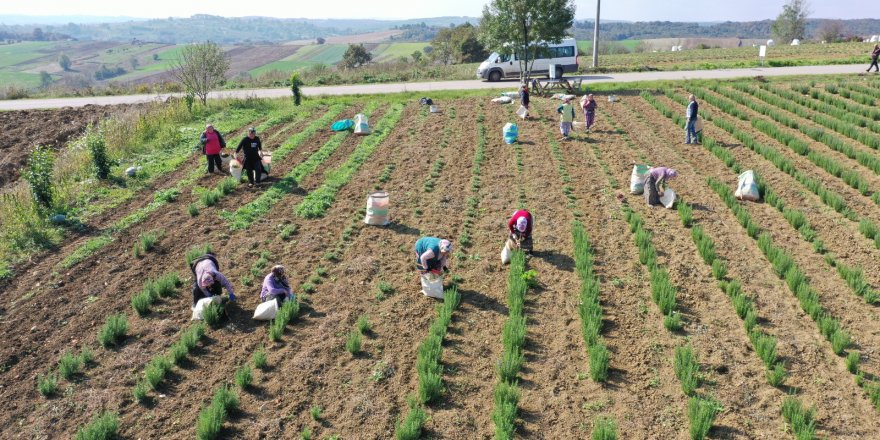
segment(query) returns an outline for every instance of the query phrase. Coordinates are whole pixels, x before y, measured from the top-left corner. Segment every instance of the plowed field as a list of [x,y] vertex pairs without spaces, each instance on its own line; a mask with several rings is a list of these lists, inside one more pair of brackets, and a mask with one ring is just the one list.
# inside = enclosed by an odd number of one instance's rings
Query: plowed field
[[[69,438],[103,412],[116,414],[120,438],[192,439],[216,390],[227,383],[239,399],[222,420],[221,438],[322,438],[369,439],[404,438],[399,426],[421,407],[428,417],[418,421],[422,438],[508,438],[502,422],[511,419],[515,438],[558,439],[589,438],[598,419],[613,419],[620,439],[699,439],[689,405],[700,404],[712,409],[708,439],[766,439],[815,437],[841,439],[880,439],[879,295],[880,217],[880,140],[872,110],[875,90],[845,81],[831,84],[723,83],[658,91],[623,91],[613,104],[600,95],[597,123],[588,134],[579,123],[571,140],[561,140],[554,111],[559,101],[533,97],[533,119],[519,121],[512,106],[491,105],[485,97],[441,100],[441,114],[391,96],[334,103],[311,102],[301,114],[261,130],[266,149],[275,151],[271,180],[258,189],[235,184],[210,204],[203,194],[221,189],[224,177],[192,174],[203,163],[191,158],[155,190],[182,185],[179,197],[145,213],[145,218],[107,234],[113,240],[72,260],[107,224],[145,208],[149,200],[133,200],[96,219],[92,229],[22,267],[2,289],[0,365],[0,438]],[[149,379],[150,366],[168,355],[190,323],[190,274],[184,255],[194,246],[211,244],[239,299],[187,354],[168,365],[140,402],[132,391]],[[412,244],[424,235],[450,238],[455,246],[446,285],[461,295],[442,337],[440,398],[422,400],[424,343],[435,330],[440,301],[422,297],[413,267]],[[508,218],[520,206],[535,215],[534,249],[522,268],[537,274],[522,305],[526,333],[515,381],[503,381],[500,375],[508,352],[507,323],[514,316],[507,267],[498,261]],[[252,320],[262,278],[273,264],[286,265],[300,308],[276,342],[269,335],[272,324]],[[681,174],[669,183],[678,195],[677,209],[650,208],[626,186],[634,162],[673,167]],[[176,272],[183,282],[172,296],[154,298],[148,313],[137,314],[131,303],[149,279]],[[365,196],[378,188],[390,192],[392,224],[383,228],[363,224]],[[684,145],[681,125],[687,93],[696,93],[705,125],[702,144]],[[58,360],[88,347],[94,358],[42,396],[36,383],[61,372]],[[329,132],[325,122],[368,112],[374,132],[366,137]],[[104,349],[95,338],[106,317],[125,314],[129,328],[119,344]],[[731,199],[739,171],[755,170],[764,198],[758,203]],[[583,313],[590,277],[598,281],[598,316]],[[499,409],[499,388],[518,389],[513,416]],[[144,234],[159,231],[156,247],[136,257],[131,248]],[[345,349],[359,319],[370,322],[358,351]],[[592,379],[599,366],[594,349],[604,345],[610,358],[606,379]],[[521,133],[516,145],[504,144],[500,127],[516,119]],[[814,426],[791,420],[790,404],[801,403]],[[250,365],[254,383],[236,386],[236,372]],[[264,349],[269,366],[254,369],[252,356]],[[586,337],[588,320],[600,323],[597,338]],[[316,199],[323,203],[317,214],[302,214]],[[683,353],[696,355],[688,377]],[[588,234],[589,247],[577,241],[580,227]],[[671,305],[657,298],[672,291]]]

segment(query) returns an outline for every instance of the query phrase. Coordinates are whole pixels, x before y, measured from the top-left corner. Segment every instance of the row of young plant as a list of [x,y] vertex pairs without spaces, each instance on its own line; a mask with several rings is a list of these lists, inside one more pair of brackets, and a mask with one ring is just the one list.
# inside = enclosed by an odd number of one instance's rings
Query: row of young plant
[[574,189],[570,184],[572,180],[568,172],[564,157],[558,142],[550,129],[548,129],[546,139],[551,148],[551,153],[557,165],[557,170],[563,183],[562,191],[567,200],[567,207],[572,213],[575,218],[578,219],[583,217],[583,213],[580,209],[577,203],[578,198],[574,193]]
[[171,345],[166,353],[158,355],[149,361],[144,368],[142,377],[132,389],[132,396],[136,402],[142,403],[146,402],[148,391],[156,391],[167,375],[174,366],[180,366],[185,359],[196,347],[199,341],[204,337],[206,329],[204,323],[196,323],[181,333],[178,341]]
[[[293,168],[288,174],[272,185],[256,199],[232,212],[221,212],[221,217],[225,219],[232,229],[240,230],[248,228],[253,222],[262,217],[277,203],[285,196],[293,191],[297,181],[314,171],[326,157],[339,146],[348,133],[343,132],[335,135],[323,146],[306,160]],[[338,104],[330,107],[326,113],[312,122],[301,131],[291,137],[273,152],[273,162],[279,163],[291,153],[295,151],[306,141],[320,131],[325,129],[345,109],[344,105]]]
[[[744,105],[762,114],[770,116],[776,121],[794,129],[798,129],[810,138],[825,145],[870,169],[876,174],[880,175],[880,159],[873,154],[858,149],[821,129],[816,128],[801,124],[781,113],[776,109],[758,103],[728,89],[716,88],[715,91]],[[758,125],[758,120],[752,120],[752,125],[768,135],[791,147],[800,154],[805,156],[812,153],[805,143],[763,121]],[[829,126],[834,125],[833,129],[867,145],[872,146],[875,142],[867,138],[847,123],[831,121],[824,125]],[[843,177],[845,182],[860,191],[863,195],[867,195],[867,184],[861,185],[855,185],[851,177],[843,176],[839,170],[825,168],[836,177]],[[750,91],[764,97],[762,99],[775,106],[777,102],[789,102],[754,89],[749,88],[743,91]],[[818,122],[822,122],[823,117],[812,112],[804,110],[794,113],[801,117],[812,119]],[[876,193],[871,199],[880,204],[880,194]],[[747,116],[736,114],[740,119],[747,120],[752,119]],[[834,162],[834,168],[840,169],[840,165]],[[880,146],[880,137],[875,144]]]
[[798,92],[805,97],[808,95],[813,99],[832,106],[849,113],[855,114],[876,121],[880,120],[880,111],[868,106],[873,106],[873,100],[871,97],[858,92],[847,91],[845,97],[855,102],[848,102],[832,95],[843,95],[840,88],[843,84],[826,83],[824,86],[826,93],[821,92],[819,89],[815,88],[815,83],[809,87],[793,84],[789,88],[794,92]]
[[[808,221],[804,212],[790,207],[781,196],[774,192],[761,176],[756,176],[757,183],[765,201],[779,211],[792,228],[796,230],[805,241],[809,242],[816,253],[822,255],[826,253],[825,245]],[[830,255],[824,255],[824,262],[835,269],[856,295],[862,298],[869,303],[875,303],[880,301],[880,294],[871,288],[865,279],[863,271],[858,267],[850,267],[836,260]],[[709,137],[704,140],[703,146],[720,160],[736,174],[742,173],[743,169],[726,147],[722,147]],[[860,223],[860,229],[866,237],[873,239],[880,234],[872,222],[864,220]],[[663,105],[655,100],[648,100],[663,114],[667,109]],[[708,121],[718,121],[709,113],[704,110],[703,115]],[[752,237],[757,236],[757,228],[747,231]]]
[[471,195],[467,200],[467,206],[465,218],[461,227],[461,232],[458,238],[458,244],[462,249],[455,254],[459,260],[464,260],[466,257],[465,249],[469,248],[472,243],[471,235],[474,225],[479,213],[479,205],[482,197],[480,193],[482,186],[481,176],[482,172],[482,165],[485,159],[487,140],[482,107],[480,107],[480,111],[476,117],[477,127],[477,143],[473,160],[470,190]]
[[[753,118],[738,109],[734,103],[723,98],[712,95],[696,87],[694,91],[707,101],[720,108],[724,111],[745,121],[751,120],[751,125],[770,137],[785,145],[798,154],[805,157],[816,165],[835,177],[839,178],[851,187],[866,196],[871,192],[867,181],[863,179],[859,172],[847,168],[832,157],[824,155],[810,148],[808,143],[783,130],[777,125],[761,119]],[[880,160],[872,154],[856,150],[850,145],[845,143],[821,130],[802,125],[784,115],[779,114],[778,110],[747,100],[749,107],[765,115],[769,115],[776,121],[793,128],[798,128],[804,133],[816,140],[824,143],[832,149],[841,153],[880,174]],[[729,96],[734,96],[743,99],[740,95],[729,92]],[[880,192],[873,199],[880,202]]]
[[350,181],[363,164],[377,150],[380,145],[388,136],[399,121],[402,115],[403,105],[398,103],[390,107],[368,137],[361,141],[347,161],[334,170],[326,173],[326,179],[322,185],[308,194],[293,210],[296,215],[305,218],[315,218],[324,216],[327,210],[332,205],[339,190]]
[[69,351],[65,350],[58,362],[58,373],[51,372],[44,375],[37,376],[37,389],[40,394],[47,398],[54,396],[57,392],[59,387],[59,376],[63,379],[67,381],[72,385],[77,375],[81,373],[82,369],[92,366],[94,362],[94,353],[89,347],[84,345],[78,355],[74,355]]
[[872,106],[876,105],[876,100],[880,98],[880,91],[868,86],[864,86],[851,81],[842,81],[837,84],[840,88],[839,93],[842,97],[853,100],[867,106]]
[[456,286],[444,290],[443,304],[437,306],[437,317],[429,328],[428,334],[418,348],[417,359],[418,388],[416,398],[409,401],[409,413],[396,427],[395,434],[396,440],[415,440],[421,437],[422,427],[427,418],[424,407],[436,401],[445,392],[442,380],[443,368],[440,362],[443,350],[442,344],[445,337],[454,312],[460,303],[460,294]]
[[[429,178],[423,183],[423,190],[427,193],[433,192],[435,188],[436,182],[446,164],[444,161],[444,156],[443,154],[447,147],[452,134],[451,126],[445,125],[443,131],[438,148],[437,157],[433,163],[430,171]],[[420,114],[419,122],[421,127],[422,118]]]
[[[652,298],[664,316],[664,327],[671,331],[680,329],[682,325],[680,315],[675,309],[677,289],[670,279],[666,268],[658,264],[656,251],[653,244],[652,235],[644,226],[641,216],[625,205],[623,211],[638,248],[640,261],[650,271]],[[674,372],[679,380],[684,394],[689,397],[688,404],[689,432],[692,440],[703,440],[711,428],[715,418],[721,410],[720,404],[712,398],[697,395],[696,391],[701,381],[700,366],[695,352],[692,346],[688,345],[676,347],[674,358]]]
[[524,361],[523,348],[526,336],[526,318],[524,314],[525,298],[529,286],[524,278],[526,262],[525,255],[521,250],[515,250],[511,253],[507,284],[507,295],[508,317],[502,329],[502,354],[496,368],[498,379],[494,392],[494,409],[491,415],[495,428],[495,438],[499,440],[506,440],[513,439],[516,427],[515,423],[520,395],[518,383],[518,376]]

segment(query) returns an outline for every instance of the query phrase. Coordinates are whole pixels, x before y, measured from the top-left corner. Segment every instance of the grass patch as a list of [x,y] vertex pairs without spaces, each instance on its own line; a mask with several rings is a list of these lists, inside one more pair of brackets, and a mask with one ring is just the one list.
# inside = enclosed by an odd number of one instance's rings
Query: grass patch
[[104,324],[99,331],[97,338],[102,347],[107,348],[111,346],[117,346],[125,339],[128,328],[127,319],[124,314],[115,314],[108,317]]
[[58,375],[50,373],[44,376],[37,376],[37,388],[39,393],[45,397],[50,397],[54,395],[57,391],[58,387]]
[[593,430],[591,436],[591,440],[617,440],[618,436],[618,430],[616,422],[612,419],[608,418],[599,418],[594,421]]
[[88,425],[79,429],[74,440],[110,440],[116,438],[118,427],[118,417],[115,413],[105,412],[95,417]]

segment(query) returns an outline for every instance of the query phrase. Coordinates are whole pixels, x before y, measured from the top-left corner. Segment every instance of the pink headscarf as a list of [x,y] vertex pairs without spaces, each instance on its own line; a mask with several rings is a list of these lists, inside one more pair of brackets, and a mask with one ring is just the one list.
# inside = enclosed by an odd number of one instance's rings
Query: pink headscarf
[[212,273],[205,273],[199,281],[199,285],[202,287],[206,288],[211,286],[215,283],[215,279]]
[[444,239],[442,240],[441,240],[439,244],[439,248],[441,252],[450,252],[452,248],[452,243],[448,240]]

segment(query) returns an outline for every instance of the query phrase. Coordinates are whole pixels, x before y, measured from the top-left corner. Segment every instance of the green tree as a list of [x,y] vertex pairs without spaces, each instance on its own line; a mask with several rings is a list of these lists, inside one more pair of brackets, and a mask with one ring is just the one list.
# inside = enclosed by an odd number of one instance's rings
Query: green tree
[[421,60],[422,56],[422,52],[417,50],[418,51],[414,51],[411,55],[412,60],[416,63],[419,63]]
[[489,55],[484,46],[479,40],[478,29],[473,26],[469,23],[465,23],[455,28],[454,36],[454,41],[457,63],[469,63],[483,61]]
[[808,16],[811,12],[807,0],[790,0],[783,6],[783,10],[773,23],[771,28],[773,36],[783,44],[789,43],[794,39],[803,39],[806,35],[806,24]]
[[200,99],[203,105],[206,105],[207,96],[211,89],[217,86],[224,80],[229,67],[228,57],[221,47],[211,41],[203,43],[187,45],[182,48],[176,60],[172,62],[170,72],[175,79],[183,85],[184,89],[191,92]]
[[46,211],[52,207],[55,191],[53,181],[54,155],[51,149],[46,146],[37,146],[30,154],[26,168],[23,174],[25,179],[29,185],[33,199],[39,209]]
[[453,61],[454,57],[454,30],[451,28],[444,28],[439,30],[434,38],[431,42],[429,47],[433,48],[430,53],[432,59],[439,61],[445,65]]
[[137,69],[139,65],[139,59],[133,56],[129,59],[129,63],[133,71]]
[[824,20],[817,30],[817,36],[820,41],[825,41],[829,43],[840,41],[844,38],[843,23],[839,20]]
[[71,63],[71,61],[68,55],[62,53],[59,58],[59,66],[65,71],[70,71]]
[[40,71],[40,75],[41,87],[48,87],[53,81],[52,77],[48,72],[44,71]]
[[566,36],[566,32],[573,24],[575,12],[574,0],[545,0],[541,1],[527,0],[492,0],[491,4],[485,5],[480,23],[480,39],[485,47],[493,48],[503,53],[517,53],[522,74],[520,78],[527,80],[530,76],[530,71],[542,43],[559,43]]
[[353,69],[369,63],[372,59],[372,55],[366,49],[362,44],[349,44],[348,48],[344,54],[340,66],[344,69]]

